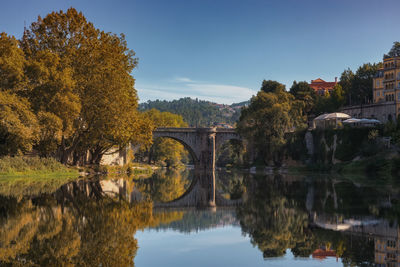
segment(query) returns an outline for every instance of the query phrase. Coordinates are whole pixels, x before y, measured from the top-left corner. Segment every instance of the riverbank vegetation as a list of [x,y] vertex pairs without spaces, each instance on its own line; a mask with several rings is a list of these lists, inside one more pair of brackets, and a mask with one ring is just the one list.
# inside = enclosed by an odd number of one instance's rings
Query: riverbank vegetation
[[48,158],[28,157],[19,156],[13,157],[6,156],[1,158],[0,159],[0,177],[4,177],[33,176],[52,176],[56,175],[75,176],[79,176],[78,170],[74,168],[70,168],[62,164],[56,160],[52,158]]

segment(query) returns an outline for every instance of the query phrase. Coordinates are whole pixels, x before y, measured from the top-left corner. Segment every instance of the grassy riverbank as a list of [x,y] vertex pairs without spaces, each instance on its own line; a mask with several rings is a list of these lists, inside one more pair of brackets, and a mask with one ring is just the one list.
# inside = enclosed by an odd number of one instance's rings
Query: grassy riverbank
[[16,157],[4,157],[0,158],[0,195],[7,196],[21,197],[27,195],[38,195],[44,193],[51,193],[67,182],[75,180],[79,178],[79,172],[77,169],[68,167],[51,158],[27,157],[20,156]]
[[13,179],[25,177],[35,177],[42,178],[48,176],[79,176],[79,171],[74,168],[70,168],[60,163],[52,158],[26,157],[20,156],[15,157],[4,157],[0,158],[0,178],[8,177],[9,179]]

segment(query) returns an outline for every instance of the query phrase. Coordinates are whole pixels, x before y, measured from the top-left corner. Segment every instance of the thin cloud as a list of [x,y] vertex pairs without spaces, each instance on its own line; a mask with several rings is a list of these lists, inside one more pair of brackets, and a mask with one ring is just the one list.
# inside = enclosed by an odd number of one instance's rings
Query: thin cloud
[[195,82],[189,78],[185,77],[177,77],[172,81],[183,83],[190,83]]
[[[257,92],[249,88],[231,85],[209,83],[194,81],[192,79],[184,77],[179,77],[174,79],[175,83],[167,82],[162,85],[137,84],[137,88],[141,102],[149,100],[169,100],[178,99],[184,97],[198,98],[198,99],[211,101],[217,103],[228,104],[245,101],[249,99]],[[178,81],[179,85],[176,84]]]

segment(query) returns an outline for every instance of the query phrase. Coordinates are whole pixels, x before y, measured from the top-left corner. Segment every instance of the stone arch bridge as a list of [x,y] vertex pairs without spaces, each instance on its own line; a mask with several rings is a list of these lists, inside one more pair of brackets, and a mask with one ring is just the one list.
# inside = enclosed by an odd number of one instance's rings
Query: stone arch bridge
[[227,128],[218,128],[214,127],[212,128],[157,128],[153,133],[153,138],[164,137],[171,138],[181,143],[190,153],[194,161],[195,169],[215,169],[215,159],[216,151],[222,144],[228,140],[234,139],[241,140],[240,136],[236,133],[235,129]]
[[215,188],[215,164],[216,150],[225,142],[232,139],[241,140],[240,136],[236,133],[235,129],[212,127],[214,128],[159,128],[153,131],[153,138],[163,137],[175,139],[182,144],[190,153],[193,159],[195,167],[195,176],[190,187],[184,195],[177,199],[166,203],[155,203],[155,207],[178,207],[205,206],[214,207],[217,205],[221,206],[232,205],[236,205],[239,201],[230,201],[225,199],[217,194]]

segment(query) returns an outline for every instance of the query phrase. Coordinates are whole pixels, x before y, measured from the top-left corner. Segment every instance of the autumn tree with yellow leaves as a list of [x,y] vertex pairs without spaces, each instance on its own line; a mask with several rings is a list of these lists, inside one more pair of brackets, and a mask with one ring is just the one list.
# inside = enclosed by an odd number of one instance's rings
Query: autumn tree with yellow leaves
[[72,7],[66,11],[52,12],[43,18],[39,17],[25,32],[21,41],[2,33],[0,37],[0,147],[3,154],[16,154],[28,151],[34,146],[42,156],[56,156],[64,163],[76,163],[86,155],[87,151],[91,152],[91,163],[99,163],[103,154],[111,148],[124,147],[129,144],[150,143],[152,125],[145,116],[141,116],[137,110],[138,102],[137,92],[134,87],[135,81],[131,74],[132,70],[137,66],[137,59],[134,52],[128,48],[124,35],[117,35],[99,30],[80,13]]

